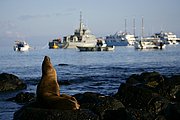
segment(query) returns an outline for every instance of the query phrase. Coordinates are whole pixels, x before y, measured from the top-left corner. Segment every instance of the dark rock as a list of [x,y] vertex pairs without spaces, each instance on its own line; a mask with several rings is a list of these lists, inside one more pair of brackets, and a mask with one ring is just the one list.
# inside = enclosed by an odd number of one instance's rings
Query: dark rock
[[[172,117],[175,116],[179,119],[179,113],[180,89],[180,76],[177,75],[170,78],[163,76],[157,72],[146,72],[139,75],[131,75],[126,82],[127,83],[122,83],[119,88],[117,93],[113,96],[122,102],[125,106],[128,113],[134,119],[147,119],[152,120],[156,119],[158,120],[173,119],[176,117]],[[172,104],[172,102],[176,102],[178,104]]]
[[122,101],[124,105],[130,107],[139,109],[143,109],[146,110],[148,104],[152,97],[157,96],[157,94],[153,92],[154,91],[148,89],[141,86],[133,86],[129,84],[122,83],[116,95],[114,96],[118,99]]
[[3,73],[1,74],[0,75],[0,92],[11,91],[19,90],[24,89],[28,86],[16,76],[11,74]]
[[166,96],[167,92],[168,91],[170,86],[169,87],[170,83],[169,85],[169,80],[166,80],[168,79],[157,72],[145,72],[139,75],[135,75],[135,74],[130,76],[126,82],[126,84],[130,84],[134,86],[138,85],[139,86],[144,87],[142,88],[146,88],[156,93],[160,94],[164,96]]
[[128,115],[124,108],[121,108],[117,110],[106,110],[104,113],[103,120],[127,120],[132,118],[129,116]]
[[94,93],[88,92],[87,92],[83,94],[79,94],[75,95],[76,99],[77,99],[81,106],[79,107],[82,109],[89,109],[95,113],[95,114],[99,115],[100,119],[106,119],[104,120],[112,119],[112,115],[113,116],[113,120],[120,119],[124,120],[127,119],[127,114],[124,105],[118,100],[114,98],[109,96],[105,96],[101,94]]
[[27,92],[23,93],[25,92],[21,92],[19,93],[14,97],[7,100],[10,101],[14,101],[18,103],[25,104],[23,103],[28,103],[34,101],[35,101],[35,95],[36,94]]
[[177,75],[175,76],[174,76],[170,78],[171,82],[169,86],[169,90],[168,88],[169,91],[168,91],[170,98],[177,102],[180,102],[180,74],[179,76]]
[[[97,119],[104,120],[130,120],[128,119],[138,120],[142,119],[143,120],[168,120],[175,119],[175,120],[180,118],[180,102],[179,104],[180,96],[180,76],[174,76],[170,78],[163,76],[157,72],[145,72],[139,75],[135,75],[130,76],[126,82],[121,84],[119,88],[117,93],[113,96],[106,96],[101,94],[89,92],[74,95],[80,105],[80,110],[74,110],[76,111],[68,110],[46,109],[41,106],[35,102],[33,102],[23,107],[14,114],[14,120],[28,120],[32,119],[37,120],[41,119],[50,120],[61,120],[59,119],[68,120],[99,120]],[[26,101],[25,93],[22,93],[16,96],[21,101]],[[69,80],[67,83],[63,81],[61,84],[70,85]],[[31,98],[30,96],[26,98]]]
[[140,75],[140,79],[141,78],[145,81],[149,82],[154,81],[162,81],[162,75],[157,72],[144,72]]
[[101,99],[101,97],[105,96],[100,94],[89,92],[87,92],[83,94],[77,94],[73,96],[77,99],[78,103],[79,102],[81,110],[82,109],[93,109],[96,105],[97,104],[98,104]]
[[[176,84],[178,83],[173,80],[168,78],[167,78],[164,76],[163,76],[157,72],[147,72],[143,73],[139,75],[131,75],[128,79],[125,84],[130,84],[128,85],[133,87],[136,86],[143,88],[141,89],[146,89],[153,92],[154,93],[158,94],[164,97],[171,97],[173,100],[174,96],[178,96],[175,98],[178,98],[179,92],[178,93],[179,89],[179,86],[180,84]],[[122,93],[126,92],[127,91],[123,91]]]
[[60,63],[62,64],[58,64],[58,66],[68,66],[70,64]]
[[127,108],[128,115],[129,114],[130,114],[131,118],[127,120],[155,120],[156,117],[155,114],[151,114],[151,113],[141,109],[129,108]]
[[45,109],[33,107],[27,106],[22,107],[20,110],[19,110],[14,113],[14,120],[99,120],[98,116],[96,115],[92,112],[88,110],[66,110],[50,109]]
[[175,85],[173,89],[172,87],[170,94],[173,99],[174,97],[174,101],[180,102],[180,85]]
[[165,110],[165,113],[164,113],[167,120],[179,120],[180,116],[180,103],[169,103]]
[[180,75],[174,75],[176,76],[172,76],[170,79],[173,81],[175,81],[173,82],[177,85],[180,85]]
[[144,80],[139,76],[141,75],[134,74],[130,76],[126,81],[126,83],[131,84],[136,84],[144,82]]
[[159,115],[154,119],[157,120],[168,120],[164,117],[166,116],[160,115]]
[[152,99],[148,102],[147,107],[147,109],[150,113],[157,114],[161,113],[164,109],[165,110],[169,102],[169,100],[165,99],[166,98],[159,96],[155,96],[157,97],[151,98]]
[[163,79],[162,80],[162,75],[157,72],[145,72],[143,73],[139,74],[141,75],[135,74],[131,75],[127,80],[126,83],[131,84],[145,83],[146,81],[146,83],[150,82],[157,81],[157,83],[161,82]]

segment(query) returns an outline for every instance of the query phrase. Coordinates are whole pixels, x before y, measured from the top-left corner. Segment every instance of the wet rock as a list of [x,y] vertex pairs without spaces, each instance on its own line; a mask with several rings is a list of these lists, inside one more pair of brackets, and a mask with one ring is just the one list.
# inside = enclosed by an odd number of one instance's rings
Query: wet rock
[[180,102],[180,85],[175,85],[174,88],[171,89],[171,93],[170,94],[173,99],[174,97],[174,101]]
[[126,82],[121,84],[119,88],[117,93],[113,96],[106,96],[101,94],[89,92],[74,95],[80,105],[80,110],[73,111],[71,110],[66,110],[46,109],[41,106],[35,102],[29,104],[29,105],[25,106],[16,112],[15,111],[14,118],[15,120],[28,119],[26,120],[32,119],[59,120],[57,119],[70,120],[100,120],[130,120],[128,119],[139,120],[143,119],[150,120],[168,120],[175,119],[175,120],[180,118],[180,102],[179,104],[180,96],[180,76],[175,76],[168,78],[162,75],[157,72],[146,72],[139,75],[135,75],[130,76]]
[[129,114],[130,114],[131,118],[127,120],[155,120],[156,116],[153,114],[144,110],[140,109],[131,108],[127,108],[128,115]]
[[135,74],[131,75],[127,80],[126,83],[131,84],[143,83],[148,82],[157,81],[158,82],[163,80],[162,77],[162,75],[157,72],[144,72],[140,74],[141,75]]
[[128,116],[126,111],[124,110],[126,109],[120,109],[116,110],[106,110],[104,113],[103,120],[127,120],[131,117]]
[[70,64],[61,63],[59,64],[57,65],[59,66],[68,66]]
[[167,120],[179,120],[180,116],[180,103],[169,103],[165,110],[165,113],[164,113]]
[[177,75],[175,76],[174,76],[170,78],[171,82],[171,86],[169,88],[169,92],[168,90],[170,98],[177,102],[180,102],[180,74],[179,76]]
[[82,109],[89,109],[99,116],[101,120],[106,120],[114,118],[112,119],[115,120],[123,120],[127,119],[127,114],[124,105],[118,100],[114,98],[109,96],[105,96],[101,94],[89,92],[87,92],[83,94],[79,94],[75,95],[76,99],[77,99],[81,106],[79,107]]
[[132,84],[133,85],[138,84],[144,82],[144,80],[139,76],[141,75],[136,74],[132,74],[126,81],[127,84]]
[[28,103],[34,101],[35,101],[35,93],[23,92],[18,93],[15,97],[14,97],[7,100],[8,101],[15,101],[17,103],[23,104]]
[[96,115],[92,112],[88,110],[65,110],[49,109],[45,109],[32,107],[26,106],[24,107],[19,110],[15,112],[14,116],[14,120],[99,120],[98,116]]
[[122,83],[116,95],[114,96],[118,99],[122,101],[124,105],[130,107],[139,109],[143,109],[146,110],[148,104],[152,97],[157,96],[157,94],[150,90],[141,86],[135,86],[128,84]]
[[42,120],[40,119],[45,120],[99,120],[99,116],[90,110],[88,109],[71,110],[67,110],[51,109],[46,109],[46,107],[39,104],[39,103],[35,101],[30,103],[24,106],[19,110],[15,112],[14,116],[14,120]]
[[24,89],[28,86],[21,80],[16,76],[12,74],[5,73],[1,73],[3,74],[0,74],[0,92],[11,91],[19,90]]
[[147,107],[148,112],[155,114],[159,114],[160,113],[167,108],[169,102],[170,101],[165,98],[161,96],[157,96],[153,98],[150,98],[152,99],[148,102]]
[[[173,115],[177,117],[179,116],[179,111],[180,85],[180,76],[175,76],[168,78],[164,76],[163,76],[157,72],[146,72],[139,75],[132,75],[127,79],[126,83],[122,83],[119,88],[117,93],[113,96],[122,102],[125,106],[127,111],[133,118],[138,119],[147,119],[151,120],[155,119],[160,120],[170,119],[174,119]],[[178,104],[171,104],[172,102],[176,102]]]
[[102,99],[100,98],[104,96],[104,95],[96,93],[88,92],[87,92],[83,94],[77,94],[73,96],[77,99],[78,103],[79,102],[81,110],[82,109],[92,109],[97,105],[95,104],[99,104],[97,103]]
[[141,86],[143,88],[148,89],[155,93],[160,94],[164,96],[166,96],[168,92],[167,92],[169,89],[170,85],[169,81],[170,82],[165,76],[163,76],[157,72],[145,72],[139,75],[132,75],[127,79],[126,84],[129,84],[135,86]]
[[154,81],[162,81],[162,75],[160,73],[156,72],[144,72],[140,75],[140,79],[141,78],[145,81],[149,81],[147,82]]

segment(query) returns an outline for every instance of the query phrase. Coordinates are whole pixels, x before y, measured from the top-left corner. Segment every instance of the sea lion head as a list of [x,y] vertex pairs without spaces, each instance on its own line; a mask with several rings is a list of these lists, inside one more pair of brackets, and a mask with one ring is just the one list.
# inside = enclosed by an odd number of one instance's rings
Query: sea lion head
[[49,57],[47,55],[46,57],[45,55],[44,60],[42,64],[42,74],[45,75],[50,75],[50,73],[56,73],[56,72],[51,62]]

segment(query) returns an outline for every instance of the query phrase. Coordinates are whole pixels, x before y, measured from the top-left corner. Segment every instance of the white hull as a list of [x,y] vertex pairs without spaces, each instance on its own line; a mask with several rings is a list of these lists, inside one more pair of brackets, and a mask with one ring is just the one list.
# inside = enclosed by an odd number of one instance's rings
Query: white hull
[[30,47],[25,41],[15,41],[15,44],[13,48],[14,48],[14,51],[23,51],[21,52],[27,51],[31,48]]
[[86,43],[85,45],[85,43],[81,45],[75,46],[81,51],[111,51],[115,49],[115,46],[107,46],[107,43],[106,45],[104,41],[100,41],[95,44],[97,45],[92,44],[88,44]]
[[110,48],[110,46],[106,47],[108,46],[104,47],[92,46],[77,46],[77,48],[81,51],[113,51],[115,48],[115,46],[111,46]]
[[14,50],[15,51],[20,51],[25,52],[23,51],[27,51],[31,48],[29,46],[21,47],[16,47],[15,45]]
[[160,33],[155,33],[154,36],[161,39],[163,42],[163,43],[171,45],[175,45],[179,43],[178,42],[180,39],[180,38],[177,37],[174,33],[170,32],[165,32],[161,31]]
[[139,43],[135,43],[134,46],[136,49],[156,49],[160,48],[156,45],[149,44],[148,46],[148,44],[144,45],[146,44],[143,45]]
[[165,47],[165,46],[159,39],[155,38],[143,38],[139,41],[136,41],[134,44],[135,49],[161,49]]
[[[84,46],[85,43],[83,42],[69,42],[68,48],[77,48],[77,46]],[[94,46],[96,45],[96,42],[92,43],[86,43],[87,45]]]
[[135,41],[136,41],[136,40],[135,36],[129,33],[125,32],[121,32],[121,33],[118,32],[113,35],[106,36],[106,37],[105,41],[108,46],[133,46]]

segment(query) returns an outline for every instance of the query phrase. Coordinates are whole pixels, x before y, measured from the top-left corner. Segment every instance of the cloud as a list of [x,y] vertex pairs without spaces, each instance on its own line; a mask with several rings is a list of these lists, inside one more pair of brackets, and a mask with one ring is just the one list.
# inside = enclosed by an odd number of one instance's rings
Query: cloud
[[16,24],[11,21],[0,21],[0,29],[1,27],[0,32],[0,37],[3,38],[11,38],[9,39],[13,38],[17,39],[21,39],[25,38],[25,35],[23,34],[24,33],[18,32],[17,28],[18,28]]
[[64,16],[71,15],[77,10],[74,8],[70,8],[65,10],[64,10],[61,12],[54,13],[50,14],[40,14],[28,15],[30,14],[24,15],[22,15],[17,19],[22,20],[29,20],[34,19],[45,18],[49,18],[55,16]]
[[24,39],[25,37],[25,35],[23,33],[7,30],[9,31],[5,31],[4,36],[9,37],[7,38],[11,38]]
[[22,33],[20,32],[8,30],[6,31],[4,31],[4,32],[0,34],[0,46],[12,46],[13,45],[15,40],[26,40],[27,37]]
[[0,21],[0,28],[6,30],[12,29],[16,28],[16,26],[13,22],[7,21]]
[[52,16],[47,14],[43,14],[41,15],[23,15],[18,18],[21,20],[28,20],[42,18],[48,18]]

